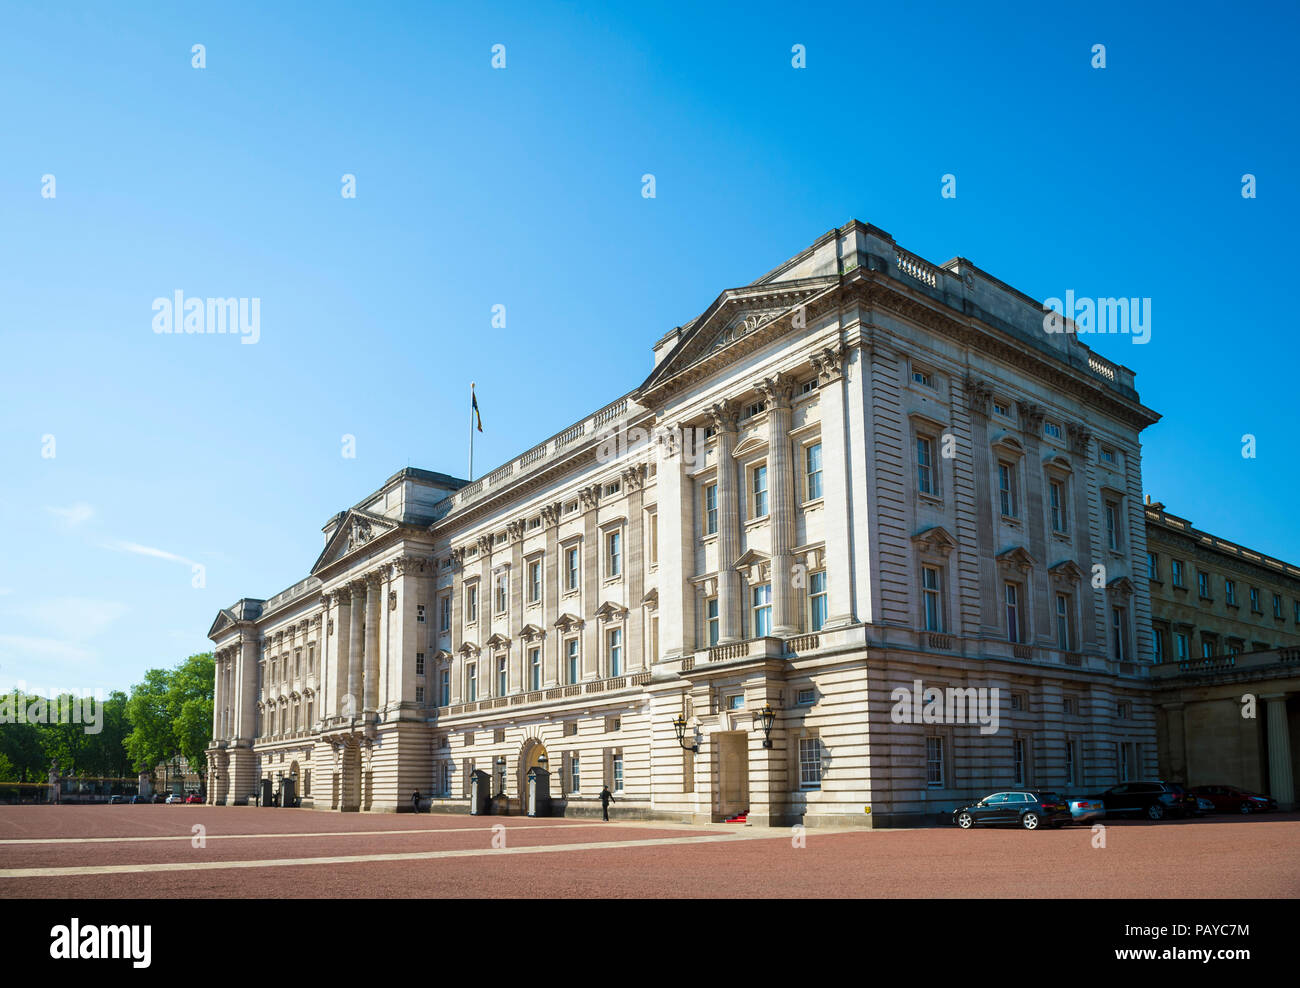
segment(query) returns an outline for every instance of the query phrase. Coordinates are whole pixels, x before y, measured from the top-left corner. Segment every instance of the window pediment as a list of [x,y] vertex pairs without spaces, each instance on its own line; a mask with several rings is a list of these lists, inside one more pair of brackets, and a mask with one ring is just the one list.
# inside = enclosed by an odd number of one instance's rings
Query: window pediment
[[1085,577],[1084,571],[1072,560],[1065,560],[1055,564],[1049,568],[1049,572],[1056,583],[1060,585],[1072,586],[1080,583]]
[[1029,552],[1019,545],[1001,553],[996,557],[999,566],[1021,572],[1026,573],[1035,566],[1036,562]]
[[605,601],[596,611],[596,617],[602,621],[614,621],[621,620],[627,615],[628,609],[615,602]]
[[562,632],[567,633],[573,630],[582,628],[584,623],[581,618],[571,614],[565,613],[560,616],[553,626]]
[[771,561],[769,556],[754,549],[749,549],[734,563],[733,568],[745,576],[749,583],[756,584],[768,582],[771,577]]
[[933,526],[911,536],[911,540],[919,549],[946,555],[953,549],[957,547],[957,542],[943,526]]

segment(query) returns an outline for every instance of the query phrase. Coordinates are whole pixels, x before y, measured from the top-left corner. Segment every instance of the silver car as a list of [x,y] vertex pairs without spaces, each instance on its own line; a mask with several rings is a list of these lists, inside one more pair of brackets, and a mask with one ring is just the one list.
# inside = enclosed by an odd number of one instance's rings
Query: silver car
[[1102,801],[1092,797],[1071,797],[1067,800],[1074,823],[1087,823],[1105,818],[1105,806]]

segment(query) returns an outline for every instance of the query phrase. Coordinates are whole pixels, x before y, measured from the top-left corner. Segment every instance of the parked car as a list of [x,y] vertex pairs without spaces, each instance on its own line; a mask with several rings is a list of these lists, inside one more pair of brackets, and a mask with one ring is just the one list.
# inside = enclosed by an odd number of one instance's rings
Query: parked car
[[182,804],[186,801],[183,796],[175,793],[171,793],[166,796],[165,801],[166,804]]
[[1197,795],[1198,809],[1198,815],[1206,815],[1215,812],[1214,804],[1205,796]]
[[127,796],[119,794],[110,795],[109,803],[110,805],[119,804],[125,804],[129,801]]
[[203,801],[201,797],[196,793],[190,793],[185,799],[186,804],[201,804]]
[[1104,802],[1094,797],[1072,797],[1067,800],[1073,822],[1078,823],[1085,823],[1106,818],[1106,808]]
[[144,804],[152,802],[150,798],[139,794],[135,794],[130,799],[130,804]]
[[1181,785],[1155,780],[1119,784],[1096,797],[1104,803],[1108,816],[1144,815],[1153,820],[1160,820],[1167,816],[1194,816],[1199,811],[1196,797],[1184,790]]
[[168,797],[162,793],[155,793],[152,802],[156,804],[166,803]]
[[1035,830],[1044,825],[1051,827],[1071,822],[1071,811],[1065,800],[1056,793],[1042,790],[1019,789],[994,793],[953,812],[953,821],[964,830],[977,825],[1019,825],[1028,830]]
[[1216,811],[1246,814],[1274,810],[1278,808],[1275,800],[1267,796],[1245,790],[1229,785],[1207,785],[1191,788],[1191,793],[1210,802]]

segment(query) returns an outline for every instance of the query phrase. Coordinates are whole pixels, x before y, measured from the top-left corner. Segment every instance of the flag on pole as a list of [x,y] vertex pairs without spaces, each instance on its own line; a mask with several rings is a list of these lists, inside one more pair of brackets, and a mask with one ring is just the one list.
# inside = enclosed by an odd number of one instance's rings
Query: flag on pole
[[474,414],[478,432],[482,432],[483,430],[479,409],[473,384],[471,389],[472,399],[472,410]]

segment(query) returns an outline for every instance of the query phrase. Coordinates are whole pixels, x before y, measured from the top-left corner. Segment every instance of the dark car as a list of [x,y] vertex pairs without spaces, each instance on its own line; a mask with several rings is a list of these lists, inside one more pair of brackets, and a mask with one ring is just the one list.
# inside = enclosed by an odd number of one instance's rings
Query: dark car
[[1096,797],[1104,803],[1108,816],[1143,815],[1153,820],[1160,820],[1167,816],[1196,816],[1199,812],[1197,798],[1177,784],[1154,780],[1125,783],[1115,786]]
[[109,805],[123,804],[127,803],[128,799],[125,795],[117,794],[111,794],[109,801]]
[[964,830],[977,825],[1018,825],[1028,830],[1035,830],[1044,825],[1051,827],[1071,822],[1072,816],[1068,802],[1054,792],[1029,789],[1015,789],[991,794],[976,802],[960,808],[953,812],[953,821]]
[[1276,801],[1269,797],[1228,785],[1207,785],[1191,788],[1191,793],[1212,803],[1216,811],[1248,814],[1256,812],[1273,811],[1278,809]]
[[132,804],[146,804],[152,802],[151,798],[139,794],[131,795],[129,802]]

